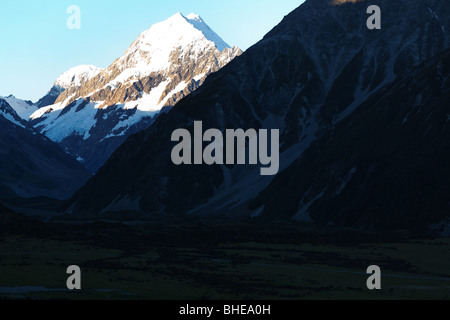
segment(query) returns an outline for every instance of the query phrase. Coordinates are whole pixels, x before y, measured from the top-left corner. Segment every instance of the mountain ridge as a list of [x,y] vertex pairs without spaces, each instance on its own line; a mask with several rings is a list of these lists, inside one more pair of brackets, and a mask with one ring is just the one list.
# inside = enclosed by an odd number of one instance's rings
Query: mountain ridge
[[[291,181],[277,193],[278,197],[265,201],[258,197],[274,187],[275,180],[260,177],[252,167],[204,166],[176,167],[170,161],[170,135],[176,128],[185,128],[192,132],[193,121],[203,121],[204,127],[221,129],[276,128],[281,130],[281,176],[287,176],[283,173],[307,154],[319,154],[316,141],[335,133],[336,128],[346,121],[373,95],[388,89],[391,84],[404,78],[450,46],[446,32],[450,27],[445,1],[415,2],[416,6],[406,6],[404,1],[371,1],[383,8],[383,30],[371,31],[366,28],[367,2],[350,3],[334,6],[325,1],[309,0],[290,14],[258,43],[218,72],[208,77],[203,86],[176,105],[171,111],[160,116],[150,128],[129,138],[112,156],[100,170],[67,204],[70,212],[91,212],[94,216],[106,210],[139,210],[150,213],[234,214],[289,219],[301,211],[312,220],[324,222],[320,213],[309,214],[309,208],[322,197],[321,192],[304,190],[295,195],[297,181]],[[284,214],[278,210],[286,207],[282,204],[293,191],[295,200]],[[108,190],[101,202],[94,201],[99,189]],[[351,181],[354,174],[350,168],[339,179]],[[338,195],[343,193],[350,183],[343,183]],[[343,154],[338,154],[343,162],[348,161]],[[336,214],[336,223],[343,217]],[[266,210],[266,205],[273,209]]]
[[[76,81],[60,94],[52,105],[41,108],[32,115],[31,124],[42,133],[61,145],[64,150],[76,158],[94,174],[105,162],[113,151],[130,135],[150,126],[162,108],[174,106],[178,101],[200,87],[208,75],[217,71],[243,52],[236,47],[231,48],[211,30],[200,16],[191,14],[189,19],[178,13],[164,21],[156,24],[142,33],[125,52],[123,56],[115,60],[107,69],[102,70],[88,65],[89,76]],[[62,77],[67,78],[64,83],[74,80],[69,69]],[[54,88],[59,87],[56,81]]]
[[2,138],[0,142],[0,199],[27,198],[42,196],[53,197],[64,201],[73,194],[79,187],[86,182],[90,175],[76,160],[62,151],[58,145],[39,133],[18,115],[5,99],[0,99],[0,134]]

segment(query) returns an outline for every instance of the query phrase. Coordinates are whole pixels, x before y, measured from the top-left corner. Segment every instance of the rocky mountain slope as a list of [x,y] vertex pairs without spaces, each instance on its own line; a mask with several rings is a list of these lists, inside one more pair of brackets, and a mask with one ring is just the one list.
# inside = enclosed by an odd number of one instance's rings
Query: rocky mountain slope
[[[209,77],[201,88],[180,102],[172,111],[159,117],[149,129],[131,137],[117,150],[106,164],[68,203],[68,212],[89,212],[96,214],[110,210],[139,210],[150,213],[161,212],[235,215],[242,214],[272,218],[312,220],[326,224],[357,225],[402,228],[424,228],[443,219],[449,213],[438,172],[448,172],[441,153],[446,148],[445,113],[442,107],[447,98],[448,75],[444,50],[450,47],[450,8],[444,0],[415,1],[384,0],[333,3],[327,0],[308,0],[288,16],[261,41],[214,75]],[[281,172],[277,178],[259,176],[259,166],[174,166],[169,155],[174,144],[170,143],[172,131],[181,127],[192,131],[194,120],[202,120],[205,128],[233,129],[264,128],[281,130]],[[379,5],[383,14],[382,30],[368,30],[366,10],[369,4]],[[413,173],[428,167],[435,165],[426,175]]]
[[[58,80],[49,95],[53,97],[52,91],[57,92],[60,87],[64,88],[52,105],[43,107],[32,115],[32,125],[80,161],[85,167],[94,172],[105,162],[113,151],[130,135],[148,127],[162,108],[174,106],[178,101],[198,88],[209,74],[217,71],[243,52],[237,48],[228,46],[199,16],[191,14],[185,17],[180,12],[166,20],[153,26],[138,37],[124,54],[105,70],[89,66],[79,67],[70,71]],[[52,100],[49,96],[46,101]]]
[[41,196],[51,197],[59,199],[67,199],[81,186],[86,182],[90,175],[79,163],[60,149],[58,145],[36,131],[25,121],[21,119],[5,99],[0,99],[0,199],[10,199],[18,197],[27,198]]
[[81,65],[70,69],[62,74],[55,82],[53,86],[46,95],[39,100],[35,105],[40,109],[47,106],[52,105],[56,102],[59,96],[65,91],[75,91],[79,89],[87,82],[92,78],[99,74],[103,69],[97,67],[92,65]]
[[446,163],[450,155],[450,113],[448,107],[450,100],[450,48],[425,65],[412,71],[408,77],[401,78],[376,93],[330,132],[318,140],[286,170],[275,179],[267,189],[262,192],[252,204],[253,208],[263,208],[262,215],[276,217],[284,216],[301,220],[313,220],[332,225],[381,227],[397,230],[406,229],[418,231],[432,223],[444,227],[449,223],[450,199],[448,192],[450,185],[450,166]]

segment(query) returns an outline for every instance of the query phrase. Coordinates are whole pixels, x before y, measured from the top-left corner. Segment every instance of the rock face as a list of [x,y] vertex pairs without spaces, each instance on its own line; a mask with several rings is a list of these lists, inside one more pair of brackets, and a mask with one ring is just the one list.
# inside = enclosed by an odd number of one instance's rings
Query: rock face
[[84,85],[91,79],[101,73],[104,69],[91,65],[81,65],[70,69],[64,73],[55,81],[54,86],[55,87],[63,88],[69,92],[74,92],[78,89]]
[[65,89],[57,85],[54,85],[45,96],[40,99],[35,104],[38,109],[42,108],[46,106],[53,105],[56,101],[59,96]]
[[154,118],[163,107],[172,107],[179,101],[202,85],[206,77],[222,68],[242,52],[236,47],[231,48],[218,36],[214,33],[200,17],[192,14],[186,17],[179,13],[166,20],[157,24],[141,34],[125,53],[105,70],[89,66],[78,67],[70,70],[55,83],[55,88],[60,87],[66,88],[51,105],[42,108],[32,115],[32,124],[41,132],[60,145],[92,172],[96,172],[118,146],[125,141],[128,136],[146,128],[152,123]]
[[78,90],[88,81],[92,78],[99,74],[99,73],[105,69],[102,69],[92,65],[82,65],[70,69],[61,75],[55,82],[53,86],[46,95],[37,102],[35,104],[39,109],[45,107],[55,104],[58,99],[63,92],[67,92],[65,94],[76,92]]
[[[185,213],[259,216],[272,219],[296,219],[329,224],[384,228],[426,230],[431,224],[444,223],[449,216],[448,173],[449,115],[445,108],[449,101],[449,52],[450,8],[445,0],[415,1],[413,5],[407,0],[376,0],[369,3],[380,6],[383,14],[382,30],[368,30],[366,26],[368,1],[332,3],[328,0],[309,0],[289,15],[260,42],[218,72],[208,78],[202,87],[179,103],[169,112],[160,116],[149,129],[131,137],[116,151],[105,165],[67,204],[68,212],[90,212],[94,215],[110,210],[139,210],[150,213]],[[203,121],[204,128],[234,129],[263,128],[281,130],[280,174],[276,177],[260,177],[258,166],[174,166],[171,160],[171,133],[178,128],[186,128],[192,132],[193,121]]]
[[0,98],[0,199],[10,199],[18,197],[28,198],[32,197],[43,196],[61,199],[67,199],[82,185],[86,182],[90,175],[79,163],[60,149],[58,145],[36,131],[25,121],[19,117],[6,100]]
[[450,156],[450,114],[448,107],[450,100],[450,50],[448,49],[424,66],[378,91],[354,112],[318,140],[298,159],[272,182],[252,203],[253,208],[264,207],[263,215],[274,217],[284,216],[302,220],[311,219],[324,224],[351,226],[366,226],[399,230],[403,229],[421,231],[432,224],[446,225],[449,217],[450,199],[448,192],[450,177],[450,167],[447,163]]

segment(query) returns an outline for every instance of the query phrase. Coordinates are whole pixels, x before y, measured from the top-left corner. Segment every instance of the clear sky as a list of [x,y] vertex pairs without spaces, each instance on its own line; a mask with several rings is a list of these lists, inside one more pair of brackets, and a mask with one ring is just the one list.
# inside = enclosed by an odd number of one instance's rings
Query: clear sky
[[[178,12],[187,15],[191,13],[199,14],[212,29],[230,45],[236,45],[245,50],[257,42],[289,13],[301,4],[304,0],[174,0],[167,1],[155,0],[0,0],[1,17],[0,22],[0,96],[14,95],[19,98],[36,101],[46,93],[59,75],[72,67],[83,64],[90,64],[105,68],[124,53],[139,34],[155,23],[166,19]],[[77,5],[81,10],[81,30],[71,30],[67,28],[67,20],[70,15],[66,12],[69,5]]]

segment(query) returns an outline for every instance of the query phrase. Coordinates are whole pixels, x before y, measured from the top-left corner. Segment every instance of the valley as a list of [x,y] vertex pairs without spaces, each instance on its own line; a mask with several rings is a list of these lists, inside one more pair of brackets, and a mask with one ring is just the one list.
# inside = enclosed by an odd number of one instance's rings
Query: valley
[[[368,234],[353,230],[332,230],[316,229],[310,225],[281,223],[269,224],[241,221],[231,224],[218,220],[214,222],[197,219],[183,219],[166,217],[141,224],[112,222],[50,224],[36,233],[9,232],[0,234],[0,250],[2,254],[0,261],[1,276],[0,297],[7,299],[96,299],[206,300],[215,299],[265,300],[356,299],[448,299],[450,295],[450,262],[444,258],[450,254],[450,240],[424,237],[412,238],[401,234],[393,235],[378,233]],[[82,271],[82,291],[70,292],[65,289],[66,267],[73,264],[79,265]],[[366,289],[367,267],[375,263],[382,268],[382,290],[374,292]]]
[[[450,299],[450,125],[450,11],[447,0],[370,0],[337,0],[306,0],[246,51],[227,44],[199,15],[176,13],[138,33],[125,23],[122,31],[135,39],[122,55],[103,68],[83,64],[69,69],[58,77],[46,95],[34,103],[8,95],[0,98],[0,299],[39,300],[127,299],[138,300],[379,300]],[[66,290],[68,266],[80,266],[82,290]],[[367,286],[368,271],[381,269],[381,288]],[[66,69],[73,52],[68,50],[58,61]],[[137,17],[136,6],[120,8]],[[82,35],[83,29],[71,30],[72,35]],[[225,27],[233,20],[223,16]],[[42,66],[38,59],[29,63]]]

